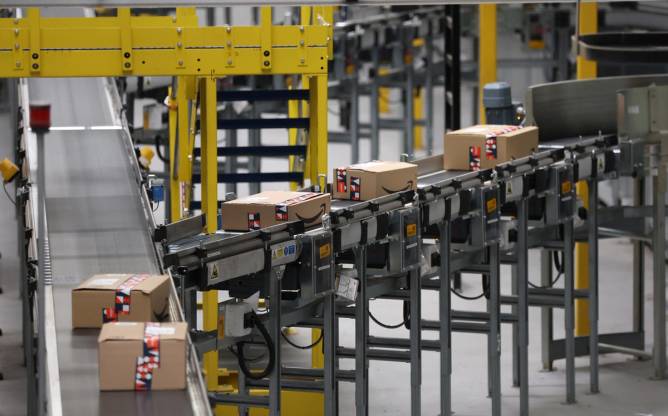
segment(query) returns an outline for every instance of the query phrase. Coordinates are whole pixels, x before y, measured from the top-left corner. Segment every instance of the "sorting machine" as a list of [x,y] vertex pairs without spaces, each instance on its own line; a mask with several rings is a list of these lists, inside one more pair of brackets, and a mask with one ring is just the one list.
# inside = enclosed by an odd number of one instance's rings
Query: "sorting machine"
[[[574,402],[574,298],[587,296],[592,306],[591,368],[592,386],[596,385],[597,327],[597,298],[596,261],[592,261],[591,291],[573,289],[573,248],[577,237],[596,241],[596,210],[579,210],[574,183],[582,179],[590,183],[590,196],[595,202],[598,181],[617,174],[619,155],[614,135],[568,141],[488,170],[473,172],[442,171],[441,156],[417,160],[419,175],[417,191],[409,190],[363,202],[335,200],[322,225],[306,231],[300,221],[244,233],[199,234],[204,217],[197,217],[158,228],[153,238],[163,243],[165,264],[172,267],[186,312],[195,317],[194,298],[187,290],[224,289],[239,303],[258,291],[267,301],[267,314],[258,318],[270,327],[265,341],[272,355],[261,381],[252,371],[242,370],[240,389],[269,386],[270,397],[249,396],[245,390],[238,395],[212,394],[212,401],[249,406],[268,406],[275,415],[280,409],[279,388],[325,392],[326,414],[337,414],[337,382],[354,382],[356,387],[356,415],[368,414],[368,368],[370,359],[410,363],[411,414],[420,415],[421,350],[441,351],[441,411],[451,411],[451,339],[453,331],[486,334],[489,365],[489,390],[493,415],[501,414],[500,323],[512,323],[514,330],[515,381],[520,387],[521,414],[528,414],[528,306],[565,307],[565,342],[551,340],[550,348],[562,348],[551,359],[566,358],[566,401]],[[322,327],[325,369],[283,368],[278,344],[284,326]],[[369,301],[385,297],[401,302],[409,338],[369,336],[369,318],[383,325],[369,310]],[[483,274],[483,295],[487,300],[487,311],[451,310],[451,278],[455,272]],[[532,247],[562,253],[560,271],[564,276],[564,289],[555,289],[553,280],[529,287],[528,252]],[[421,290],[439,290],[439,320],[421,319]],[[336,339],[339,319],[355,319],[355,348],[341,347]],[[259,328],[249,307],[239,314],[224,314],[226,327]],[[216,334],[193,334],[203,351],[230,345]],[[513,293],[501,296],[500,265],[512,265]],[[351,276],[360,287],[344,297],[340,287],[345,276]],[[354,370],[339,370],[339,359],[354,359]],[[439,340],[422,340],[422,331],[439,331]],[[251,342],[253,331],[232,338],[232,342]],[[501,313],[501,304],[512,305],[511,313]],[[591,254],[596,255],[597,245],[590,245]],[[239,363],[244,370],[243,354]]]

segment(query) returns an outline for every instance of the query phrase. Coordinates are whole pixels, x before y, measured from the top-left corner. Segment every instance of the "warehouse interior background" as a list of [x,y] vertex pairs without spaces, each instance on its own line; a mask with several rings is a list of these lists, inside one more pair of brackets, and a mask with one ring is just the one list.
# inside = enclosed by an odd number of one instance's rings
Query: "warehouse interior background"
[[[0,157],[5,190],[0,205],[0,415],[184,414],[203,415],[388,415],[442,415],[445,408],[457,415],[666,415],[665,209],[666,132],[655,125],[665,123],[668,76],[668,6],[660,1],[522,3],[432,2],[419,6],[396,4],[253,6],[239,4],[180,8],[143,0],[130,9],[96,7],[84,0],[34,13],[29,0],[13,0],[0,10]],[[169,321],[186,321],[184,387],[181,391],[100,391],[98,329],[72,329],[71,291],[91,276],[110,273],[170,275]],[[334,199],[321,226],[240,232],[226,228],[220,205],[266,191],[332,192],[337,182],[335,169],[373,160],[410,162],[418,165],[414,195],[383,195],[364,206]],[[442,169],[445,135],[486,121],[491,124],[537,125],[540,148],[478,176],[451,176]],[[533,171],[570,171],[572,210],[551,223],[550,198],[565,190],[557,178],[541,197]],[[474,201],[465,215],[465,243],[454,242],[445,261],[437,228],[453,225],[466,187]],[[310,270],[315,257],[305,257],[322,233],[330,243],[331,288],[314,294],[324,269]],[[499,81],[513,117],[501,120],[483,104],[483,86]],[[405,241],[404,214],[418,217],[419,260],[405,267]],[[529,218],[522,247],[522,205],[544,196],[544,219]],[[387,235],[372,244],[366,228],[382,214],[389,220]],[[583,299],[597,302],[598,349],[592,354],[591,324]],[[483,206],[489,188],[500,198],[498,218],[488,222]],[[447,287],[449,307],[446,330],[441,282],[446,261],[452,262]],[[295,242],[297,258],[277,261],[276,246]],[[429,223],[438,198],[448,199],[445,221]],[[596,184],[596,205],[582,203],[581,183]],[[42,104],[50,104],[50,126],[33,125]],[[517,200],[508,187],[518,174],[526,191]],[[596,271],[595,295],[577,277]],[[654,124],[643,130],[628,120],[638,113]],[[451,372],[443,369],[445,330],[448,334]],[[318,69],[313,55],[299,48],[327,54],[327,65]],[[354,280],[353,299],[343,293],[342,278]],[[583,256],[595,236],[598,261]],[[133,52],[132,70],[121,67],[125,50]],[[278,280],[283,285],[278,308],[272,293]],[[277,127],[260,129],[261,119],[275,119]],[[199,54],[212,73],[199,75]],[[219,30],[194,35],[196,27]],[[359,222],[365,231],[347,235]],[[287,100],[294,90],[309,92]],[[392,256],[403,262],[397,273]],[[262,46],[237,46],[258,40]],[[291,117],[306,124],[285,124]],[[383,255],[371,248],[385,244]],[[526,348],[521,343],[525,318]],[[383,266],[370,265],[382,255]],[[583,75],[595,58],[594,71]],[[255,380],[263,367],[271,371]],[[237,36],[238,26],[251,29]],[[596,32],[600,38],[579,38]]]

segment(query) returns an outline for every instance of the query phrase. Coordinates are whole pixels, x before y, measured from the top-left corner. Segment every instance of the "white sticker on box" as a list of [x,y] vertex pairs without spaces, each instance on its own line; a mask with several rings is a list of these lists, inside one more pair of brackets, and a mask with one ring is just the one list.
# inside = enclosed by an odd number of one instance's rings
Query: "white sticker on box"
[[174,335],[175,333],[175,328],[173,327],[166,327],[156,326],[152,325],[154,326],[147,326],[145,330],[145,333],[149,335]]
[[89,285],[92,286],[109,286],[114,285],[118,282],[119,278],[100,278],[92,281]]

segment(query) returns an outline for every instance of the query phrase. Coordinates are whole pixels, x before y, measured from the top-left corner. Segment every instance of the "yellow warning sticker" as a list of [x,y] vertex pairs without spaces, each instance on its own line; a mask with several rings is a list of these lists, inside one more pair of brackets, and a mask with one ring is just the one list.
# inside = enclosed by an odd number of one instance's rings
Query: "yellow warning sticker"
[[330,256],[331,252],[331,247],[330,243],[323,244],[325,245],[320,246],[319,251],[320,259],[326,258],[326,257]]
[[561,193],[564,194],[571,192],[572,188],[572,182],[567,180],[565,181],[563,181],[561,185]]
[[497,207],[497,200],[496,198],[492,198],[488,200],[487,199],[486,205],[487,213],[490,214],[496,211]]
[[417,226],[415,223],[411,223],[406,225],[406,236],[408,237],[412,237],[416,235],[417,231]]

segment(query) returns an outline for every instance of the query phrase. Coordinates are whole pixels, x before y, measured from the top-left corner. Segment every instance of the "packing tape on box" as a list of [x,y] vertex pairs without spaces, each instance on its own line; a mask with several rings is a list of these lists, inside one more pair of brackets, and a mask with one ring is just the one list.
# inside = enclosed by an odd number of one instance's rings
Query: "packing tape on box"
[[131,293],[132,289],[145,280],[150,277],[147,273],[140,275],[133,275],[120,285],[116,290],[114,303],[114,307],[110,308],[103,308],[102,313],[104,323],[117,321],[120,315],[129,315],[131,303]]
[[153,370],[160,367],[160,324],[156,323],[146,322],[145,327],[143,341],[143,355],[137,358],[135,378],[135,391],[144,391],[151,390],[153,375]]
[[361,198],[361,179],[358,177],[352,177],[351,175],[350,184],[350,199],[354,201],[359,201]]
[[348,192],[347,191],[347,170],[344,168],[337,168],[336,171],[336,186],[337,192],[342,193]]

